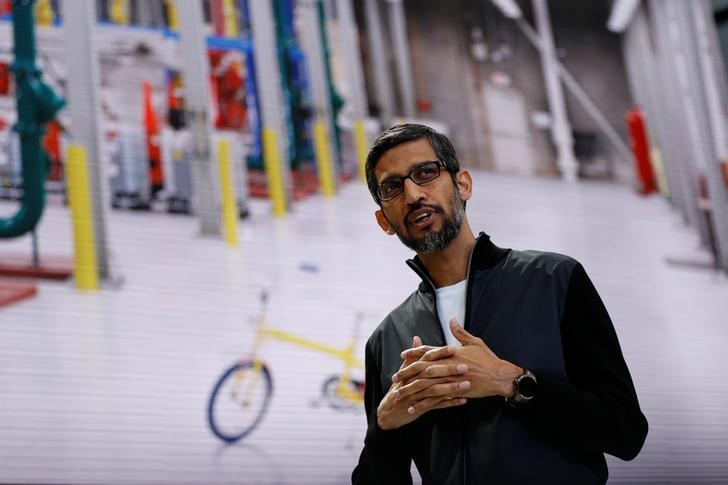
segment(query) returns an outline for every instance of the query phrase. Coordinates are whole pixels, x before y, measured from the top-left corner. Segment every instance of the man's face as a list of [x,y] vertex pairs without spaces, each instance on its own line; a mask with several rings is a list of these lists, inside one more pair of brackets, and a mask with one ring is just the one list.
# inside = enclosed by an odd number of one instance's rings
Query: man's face
[[[402,243],[419,254],[429,254],[443,250],[459,235],[465,216],[464,201],[470,196],[470,186],[462,187],[463,170],[456,175],[457,187],[446,167],[441,167],[440,177],[419,186],[409,179],[404,180],[404,191],[393,199],[382,202],[381,209],[376,212],[377,221],[387,234],[397,234]],[[427,140],[423,138],[401,144],[385,152],[376,165],[375,176],[378,183],[390,178],[407,176],[410,170],[423,162],[437,160],[437,156]],[[465,178],[469,179],[468,173]]]

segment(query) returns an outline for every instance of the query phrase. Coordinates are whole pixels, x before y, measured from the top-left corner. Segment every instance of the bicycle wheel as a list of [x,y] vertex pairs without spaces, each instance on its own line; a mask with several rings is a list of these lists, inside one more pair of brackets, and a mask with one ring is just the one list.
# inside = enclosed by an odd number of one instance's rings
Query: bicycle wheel
[[[362,403],[353,400],[349,397],[340,395],[339,388],[341,377],[340,375],[334,375],[327,378],[322,385],[322,394],[325,401],[333,408],[338,410],[355,409],[362,407]],[[354,395],[358,395],[363,402],[363,391],[364,389],[363,382],[353,379],[349,379],[346,383],[348,390]]]
[[238,441],[252,432],[262,419],[269,404],[273,389],[271,375],[265,364],[260,363],[261,368],[256,380],[254,368],[255,362],[250,360],[236,363],[224,372],[215,385],[209,399],[208,410],[208,419],[210,427],[214,434],[223,441],[230,443]]

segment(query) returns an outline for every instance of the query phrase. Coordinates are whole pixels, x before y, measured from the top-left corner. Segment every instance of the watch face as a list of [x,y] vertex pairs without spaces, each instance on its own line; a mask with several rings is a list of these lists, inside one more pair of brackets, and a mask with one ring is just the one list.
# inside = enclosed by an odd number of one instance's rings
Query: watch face
[[528,375],[524,375],[518,382],[518,391],[524,398],[529,399],[535,396],[536,389],[536,381],[532,377]]

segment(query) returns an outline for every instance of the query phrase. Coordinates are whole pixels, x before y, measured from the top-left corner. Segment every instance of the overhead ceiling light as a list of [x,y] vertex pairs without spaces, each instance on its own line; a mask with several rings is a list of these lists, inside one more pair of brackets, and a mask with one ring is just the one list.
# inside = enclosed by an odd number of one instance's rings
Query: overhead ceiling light
[[512,19],[516,19],[521,17],[522,13],[520,9],[515,0],[491,0],[505,16]]
[[622,33],[630,23],[635,11],[639,5],[640,0],[615,0],[607,25],[608,29],[613,32]]

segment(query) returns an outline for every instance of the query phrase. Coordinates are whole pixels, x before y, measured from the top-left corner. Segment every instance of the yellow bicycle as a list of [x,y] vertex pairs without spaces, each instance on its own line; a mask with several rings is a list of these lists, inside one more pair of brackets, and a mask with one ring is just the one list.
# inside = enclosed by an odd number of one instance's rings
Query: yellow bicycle
[[210,395],[207,412],[209,425],[213,433],[222,440],[229,443],[236,442],[250,434],[262,420],[269,405],[273,392],[272,374],[268,366],[257,356],[263,341],[270,339],[283,340],[344,361],[343,373],[330,376],[324,380],[321,389],[323,400],[335,409],[346,409],[362,406],[364,391],[364,380],[353,377],[355,371],[364,369],[364,364],[355,358],[358,328],[363,317],[362,313],[356,313],[354,336],[345,348],[338,348],[282,331],[268,324],[265,319],[265,312],[268,300],[267,291],[261,292],[261,310],[255,321],[256,333],[251,354],[235,363],[223,372],[217,381]]

